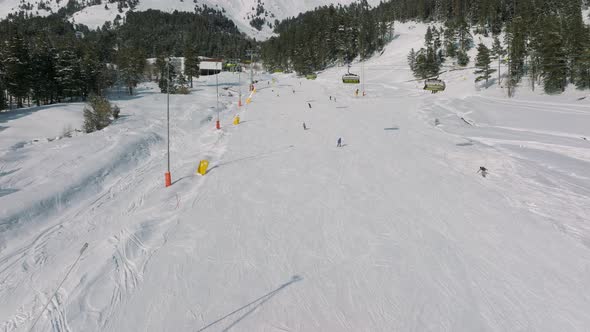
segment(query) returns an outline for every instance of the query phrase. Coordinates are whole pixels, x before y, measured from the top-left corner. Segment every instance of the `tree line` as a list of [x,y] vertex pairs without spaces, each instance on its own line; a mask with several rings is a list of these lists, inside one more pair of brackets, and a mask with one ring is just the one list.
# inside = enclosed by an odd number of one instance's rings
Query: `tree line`
[[[467,66],[470,60],[466,52],[472,46],[473,34],[480,34],[484,36],[493,36],[493,44],[491,48],[482,43],[477,44],[477,56],[474,63],[477,82],[485,79],[486,83],[496,70],[491,62],[498,61],[498,71],[503,63],[508,68],[506,85],[510,96],[514,93],[514,89],[527,77],[532,89],[541,84],[545,92],[551,94],[563,92],[570,83],[581,89],[590,88],[590,28],[583,23],[582,10],[583,3],[579,0],[523,0],[516,2],[489,1],[484,2],[495,9],[496,15],[478,13],[482,6],[475,5],[483,3],[475,1],[466,6],[465,16],[448,17],[443,28],[429,27],[425,37],[425,46],[417,51],[412,50],[408,56],[408,62],[416,77],[421,78],[437,76],[445,59],[451,59],[459,66]],[[501,78],[498,72],[498,82]]]
[[325,68],[338,62],[347,64],[357,57],[364,59],[369,57],[374,53],[383,49],[386,43],[390,41],[393,36],[393,19],[384,13],[370,8],[366,0],[362,0],[349,6],[335,5],[319,7],[312,11],[303,13],[296,17],[284,20],[276,25],[274,30],[278,35],[264,42],[261,48],[261,57],[266,67],[271,70],[294,70],[302,74],[308,74]]
[[[87,26],[71,24],[67,15],[60,13],[42,17],[29,16],[23,13],[10,15],[0,22],[0,110],[10,107],[22,107],[28,105],[42,105],[71,100],[84,100],[91,94],[102,95],[106,89],[117,84],[126,85],[128,93],[133,93],[134,87],[146,77],[146,58],[152,57],[162,59],[171,56],[187,58],[186,68],[191,80],[198,71],[198,55],[236,58],[257,43],[240,32],[232,21],[221,13],[205,6],[194,13],[178,12],[168,13],[152,10],[144,12],[128,12],[126,20],[107,22],[101,29],[91,30]],[[156,64],[158,79],[164,76],[165,66],[161,61]]]
[[[430,27],[426,34],[424,47],[418,50],[412,50],[408,56],[409,65],[418,78],[437,76],[443,64],[449,60],[461,67],[475,66],[478,80],[489,81],[496,69],[492,61],[502,61],[508,68],[506,85],[512,95],[516,86],[522,85],[522,79],[527,76],[533,89],[541,83],[546,93],[561,93],[570,83],[581,89],[590,88],[590,30],[583,20],[582,8],[588,4],[580,0],[397,0],[380,3],[376,8],[369,8],[365,0],[349,6],[326,6],[280,22],[274,27],[277,35],[262,44],[262,57],[268,69],[294,70],[302,74],[324,69],[337,63],[347,63],[358,57],[362,60],[381,50],[393,34],[393,21],[415,20],[426,23],[439,23]],[[477,36],[494,37],[494,44],[492,48],[477,42]],[[467,52],[477,46],[478,54],[475,59],[470,59]]]

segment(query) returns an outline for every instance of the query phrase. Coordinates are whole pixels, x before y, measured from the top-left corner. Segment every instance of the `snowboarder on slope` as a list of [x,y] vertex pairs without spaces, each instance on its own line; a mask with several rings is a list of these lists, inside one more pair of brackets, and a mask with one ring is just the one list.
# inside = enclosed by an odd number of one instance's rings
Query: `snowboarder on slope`
[[337,145],[337,147],[342,147],[342,138],[338,138]]

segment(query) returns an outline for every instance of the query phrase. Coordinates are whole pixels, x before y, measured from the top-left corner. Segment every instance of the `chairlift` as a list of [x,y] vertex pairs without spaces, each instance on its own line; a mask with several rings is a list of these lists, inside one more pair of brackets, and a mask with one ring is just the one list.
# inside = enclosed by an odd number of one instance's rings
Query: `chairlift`
[[352,73],[350,73],[350,65],[349,63],[347,74],[343,75],[342,78],[343,83],[348,84],[358,84],[360,83],[360,79],[359,75]]
[[431,93],[436,93],[440,91],[444,91],[446,87],[446,85],[444,81],[437,78],[435,79],[429,79],[425,80],[425,84],[423,89],[426,90],[433,92]]

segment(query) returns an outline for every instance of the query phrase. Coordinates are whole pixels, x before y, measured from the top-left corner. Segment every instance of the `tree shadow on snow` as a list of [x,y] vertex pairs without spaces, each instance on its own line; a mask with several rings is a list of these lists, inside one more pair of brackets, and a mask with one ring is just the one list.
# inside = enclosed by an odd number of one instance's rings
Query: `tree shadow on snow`
[[384,128],[385,131],[396,131],[400,129],[397,127],[390,127],[388,128]]
[[245,318],[251,314],[260,307],[280,292],[292,284],[299,281],[303,280],[303,278],[297,275],[296,275],[291,278],[291,280],[268,293],[267,293],[262,296],[239,308],[218,319],[201,328],[196,332],[201,332],[221,322],[227,318],[238,313],[243,310],[249,309],[245,312],[228,326],[221,331],[228,331],[235,326]]
[[[0,123],[8,122],[9,121],[18,119],[32,114],[39,111],[58,107],[62,107],[66,104],[50,104],[52,105],[36,106],[28,107],[17,109],[12,110],[8,110],[0,112]],[[7,126],[2,128],[8,128]]]

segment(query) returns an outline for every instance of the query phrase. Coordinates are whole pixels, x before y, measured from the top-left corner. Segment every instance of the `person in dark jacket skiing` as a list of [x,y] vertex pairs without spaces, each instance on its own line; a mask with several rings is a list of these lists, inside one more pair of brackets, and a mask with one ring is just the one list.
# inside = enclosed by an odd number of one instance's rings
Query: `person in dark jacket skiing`
[[483,166],[480,166],[480,167],[477,173],[480,173],[481,172],[482,177],[486,177],[488,173],[488,169]]
[[312,107],[310,103],[308,103],[309,108],[311,109]]
[[337,145],[337,147],[342,147],[342,138],[338,138]]
[[303,122],[303,129],[306,130],[307,130],[307,128],[305,122]]

